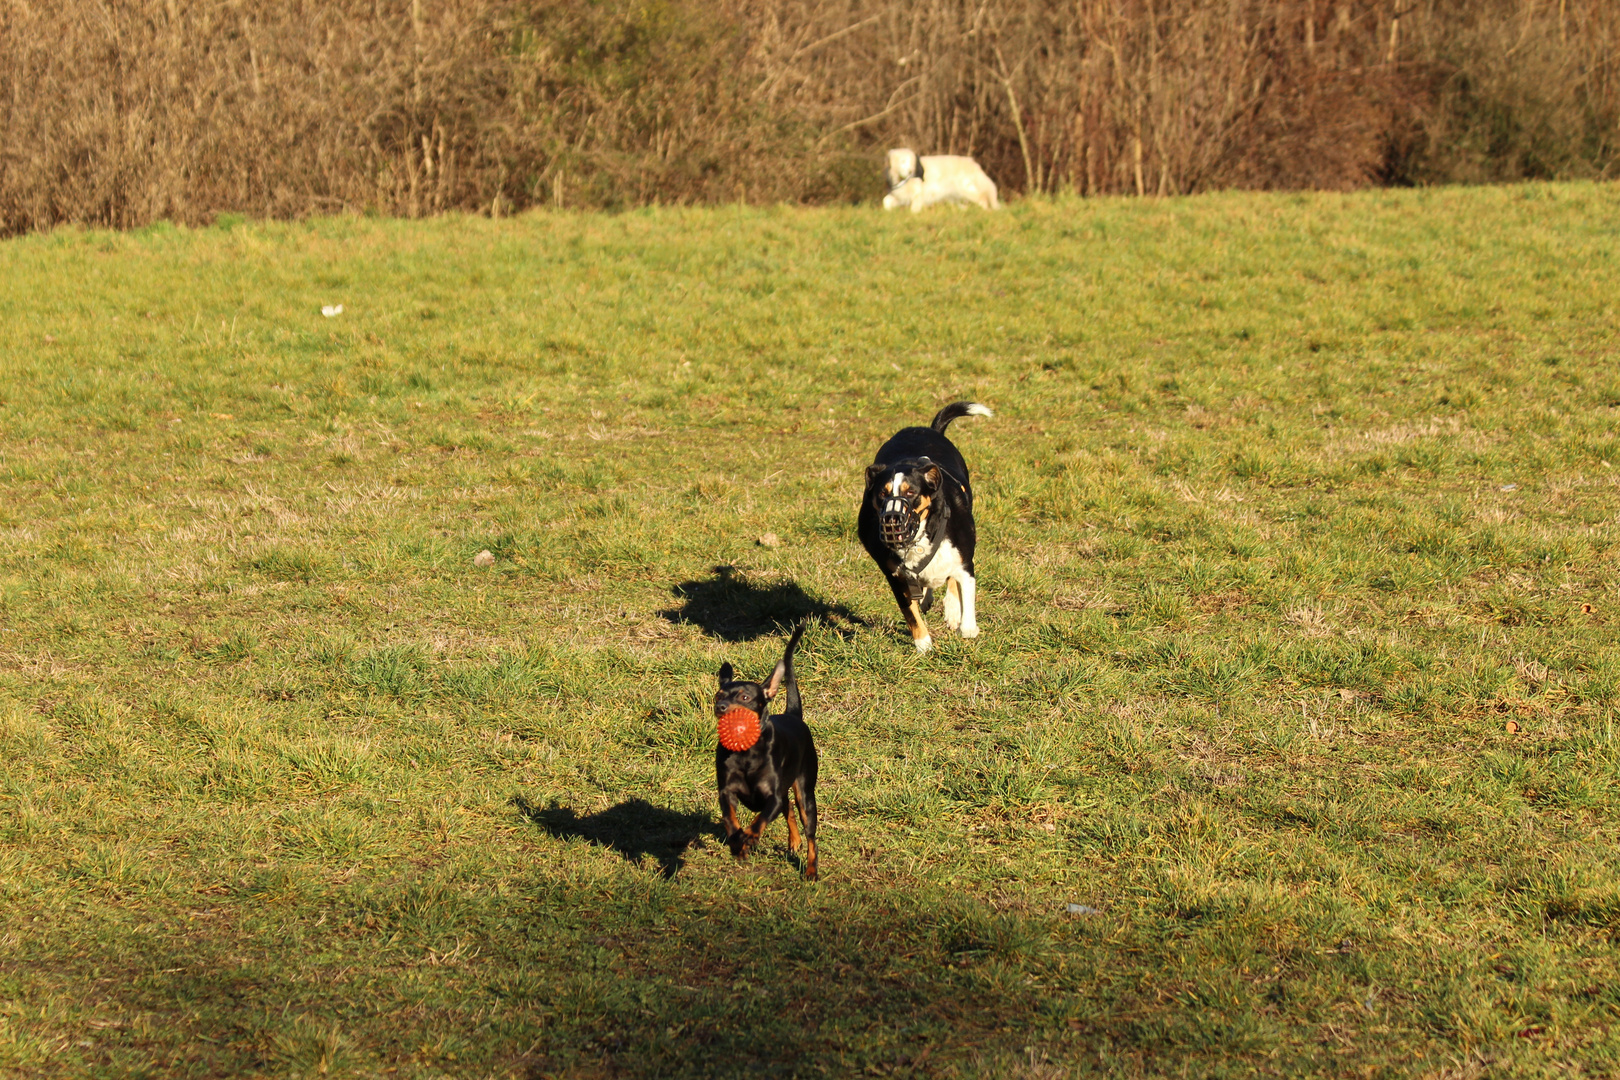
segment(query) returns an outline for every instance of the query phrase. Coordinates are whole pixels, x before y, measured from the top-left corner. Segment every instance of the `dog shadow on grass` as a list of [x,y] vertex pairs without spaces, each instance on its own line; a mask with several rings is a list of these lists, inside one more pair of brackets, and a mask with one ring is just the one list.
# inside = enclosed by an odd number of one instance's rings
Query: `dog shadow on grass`
[[695,625],[712,637],[731,642],[750,641],[761,637],[783,633],[805,619],[815,619],[847,639],[856,627],[867,628],[870,623],[843,604],[827,603],[807,593],[792,580],[755,581],[743,570],[729,564],[712,567],[713,576],[705,580],[685,581],[672,587],[673,595],[682,602],[680,607],[659,612],[659,616],[673,623]]
[[579,838],[614,851],[629,861],[638,863],[649,857],[656,861],[664,878],[673,877],[684,865],[684,853],[701,835],[716,833],[717,827],[712,816],[701,813],[682,813],[652,804],[642,799],[631,799],[602,811],[581,817],[573,808],[557,806],[539,807],[518,794],[510,802],[526,817],[552,835],[564,839]]

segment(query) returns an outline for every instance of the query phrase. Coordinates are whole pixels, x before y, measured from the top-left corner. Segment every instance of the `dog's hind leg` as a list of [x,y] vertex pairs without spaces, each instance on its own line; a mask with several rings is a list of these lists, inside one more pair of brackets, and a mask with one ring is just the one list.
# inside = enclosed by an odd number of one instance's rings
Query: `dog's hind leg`
[[976,619],[976,582],[972,573],[964,570],[952,577],[951,584],[960,588],[961,596],[961,614],[960,633],[962,637],[970,639],[978,636],[979,630]]
[[804,801],[804,781],[800,779],[794,783],[792,790],[796,796],[795,803],[799,822],[801,830],[808,831]]
[[962,605],[960,587],[956,579],[952,578],[947,581],[944,605],[944,621],[948,630],[957,630],[962,623]]
[[816,838],[818,819],[814,788],[805,784],[802,779],[794,782],[793,791],[796,795],[800,814],[803,819],[806,846],[805,877],[810,880],[816,880],[818,872],[818,859]]
[[[788,834],[788,846],[790,854],[796,852],[799,846],[799,829],[792,806],[792,789],[790,789],[789,795],[784,799],[787,804],[783,816],[786,822]],[[802,817],[802,806],[798,814]]]

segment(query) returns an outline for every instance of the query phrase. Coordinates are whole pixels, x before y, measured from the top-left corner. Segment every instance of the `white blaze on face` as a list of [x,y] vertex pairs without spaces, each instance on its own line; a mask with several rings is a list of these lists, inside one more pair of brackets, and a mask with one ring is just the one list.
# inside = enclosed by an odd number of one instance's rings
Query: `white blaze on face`
[[896,473],[890,485],[891,498],[886,501],[884,513],[900,514],[905,512],[905,504],[900,495],[903,474]]

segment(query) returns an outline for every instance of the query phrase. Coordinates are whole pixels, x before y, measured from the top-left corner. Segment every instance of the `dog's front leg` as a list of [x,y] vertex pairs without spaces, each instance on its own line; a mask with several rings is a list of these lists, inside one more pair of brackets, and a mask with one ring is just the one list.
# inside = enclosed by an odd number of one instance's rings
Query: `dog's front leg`
[[742,858],[743,850],[741,839],[742,829],[737,819],[736,811],[737,801],[729,792],[722,791],[719,796],[723,829],[728,847],[736,857]]
[[924,653],[930,650],[933,644],[926,620],[918,604],[914,601],[907,600],[903,610],[917,650]]
[[914,600],[908,591],[908,585],[890,576],[891,590],[910,631],[915,645],[919,652],[928,652],[932,646],[932,638],[918,598]]
[[760,841],[765,828],[783,809],[782,801],[783,793],[778,792],[771,802],[760,812],[746,829],[742,831],[739,837],[740,848],[734,848],[734,852],[740,860]]
[[944,621],[947,629],[954,631],[962,625],[962,603],[959,581],[953,577],[947,581],[944,605]]
[[952,584],[960,587],[961,597],[961,614],[960,635],[966,639],[976,638],[979,633],[976,617],[976,580],[971,572],[964,570],[952,578]]
[[751,824],[739,834],[738,845],[734,852],[739,860],[744,858],[758,843],[769,820],[769,815],[765,813],[758,814]]

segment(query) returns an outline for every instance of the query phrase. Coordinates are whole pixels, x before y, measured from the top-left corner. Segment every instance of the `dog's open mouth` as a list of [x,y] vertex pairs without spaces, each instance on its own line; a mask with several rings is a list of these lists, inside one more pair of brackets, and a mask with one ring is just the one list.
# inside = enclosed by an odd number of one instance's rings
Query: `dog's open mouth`
[[915,536],[920,522],[920,517],[903,499],[893,498],[888,501],[879,517],[880,536],[884,544],[894,549],[898,549],[909,544]]

